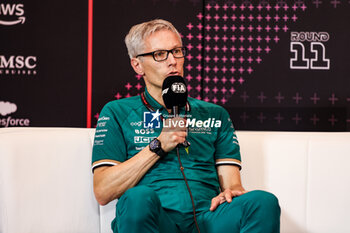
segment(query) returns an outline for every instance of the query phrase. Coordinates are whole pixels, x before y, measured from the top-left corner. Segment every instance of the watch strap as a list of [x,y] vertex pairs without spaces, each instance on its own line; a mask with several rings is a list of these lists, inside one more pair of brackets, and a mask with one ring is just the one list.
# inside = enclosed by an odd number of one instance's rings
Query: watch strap
[[[161,147],[161,142],[156,138],[152,140],[149,146],[150,151],[154,152],[155,153],[162,158],[168,154],[168,153],[164,151]],[[153,143],[156,142],[157,146],[155,147],[151,144],[155,144]]]
[[160,158],[166,157],[165,156],[169,153],[165,152],[162,148],[160,148],[156,151],[155,152],[159,157],[160,155]]

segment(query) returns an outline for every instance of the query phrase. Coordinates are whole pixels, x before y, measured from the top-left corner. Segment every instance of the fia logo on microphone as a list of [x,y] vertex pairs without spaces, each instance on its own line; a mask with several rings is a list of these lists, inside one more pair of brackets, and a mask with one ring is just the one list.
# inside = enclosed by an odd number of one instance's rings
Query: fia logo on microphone
[[185,93],[186,91],[186,87],[184,83],[178,82],[176,82],[172,84],[171,88],[174,93]]
[[159,109],[155,112],[144,112],[144,128],[160,128],[160,120],[161,113],[159,113]]

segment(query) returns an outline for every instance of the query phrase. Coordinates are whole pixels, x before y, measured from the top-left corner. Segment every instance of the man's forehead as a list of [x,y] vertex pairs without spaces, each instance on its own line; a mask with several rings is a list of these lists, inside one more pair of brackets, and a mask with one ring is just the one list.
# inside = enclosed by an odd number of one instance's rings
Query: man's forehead
[[182,44],[181,40],[178,35],[174,32],[170,30],[166,29],[162,29],[152,33],[144,39],[145,48],[154,50],[171,49],[177,47],[182,46]]

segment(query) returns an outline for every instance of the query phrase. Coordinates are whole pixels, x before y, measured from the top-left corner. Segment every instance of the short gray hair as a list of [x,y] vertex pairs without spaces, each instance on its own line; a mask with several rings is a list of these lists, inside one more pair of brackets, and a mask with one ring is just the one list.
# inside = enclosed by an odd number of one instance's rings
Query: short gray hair
[[129,32],[126,36],[125,38],[125,42],[128,52],[130,58],[134,58],[135,57],[140,53],[142,52],[145,46],[144,41],[148,36],[158,31],[163,30],[169,30],[175,33],[179,38],[182,44],[181,36],[174,26],[169,22],[165,20],[160,19],[156,19],[150,21],[135,25],[131,28]]

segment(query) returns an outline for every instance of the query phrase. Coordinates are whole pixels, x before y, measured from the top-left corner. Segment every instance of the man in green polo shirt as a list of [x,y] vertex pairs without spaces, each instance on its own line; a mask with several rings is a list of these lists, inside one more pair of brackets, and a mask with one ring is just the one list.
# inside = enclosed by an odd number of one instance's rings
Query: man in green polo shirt
[[[224,232],[274,233],[279,232],[279,224],[280,210],[277,199],[273,194],[262,191],[245,191],[242,186],[240,177],[241,161],[238,141],[229,115],[226,110],[219,106],[189,97],[186,106],[180,109],[180,116],[175,118],[169,117],[170,110],[166,108],[162,98],[162,85],[165,78],[176,75],[183,77],[183,67],[186,50],[183,46],[180,35],[170,22],[158,19],[133,26],[125,40],[129,53],[131,65],[136,73],[143,76],[147,88],[142,95],[110,102],[101,111],[96,130],[92,159],[94,175],[94,191],[97,200],[102,206],[119,197],[116,209],[116,217],[112,223],[112,231],[121,233],[158,232],[177,233],[184,232],[205,232],[209,233]],[[188,147],[181,146],[186,140],[192,144]]]

